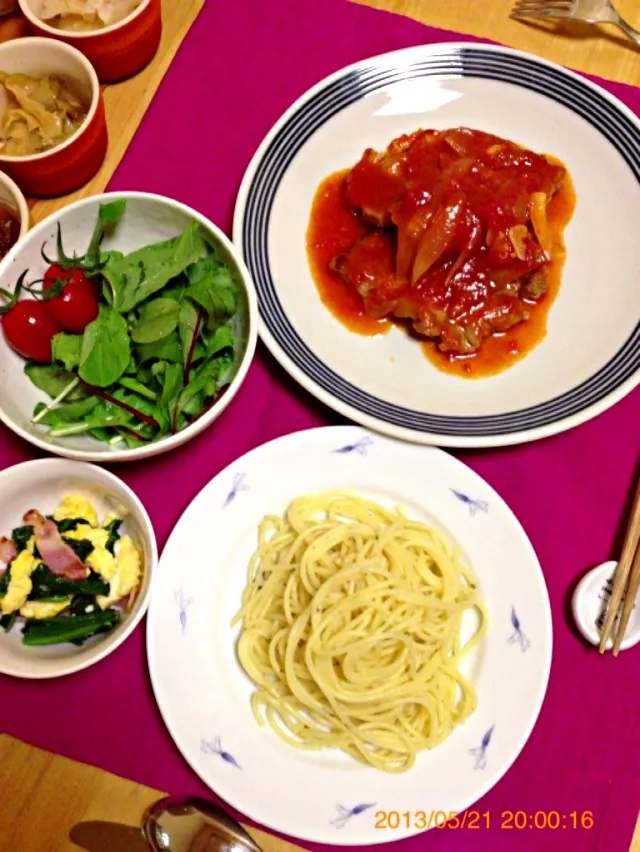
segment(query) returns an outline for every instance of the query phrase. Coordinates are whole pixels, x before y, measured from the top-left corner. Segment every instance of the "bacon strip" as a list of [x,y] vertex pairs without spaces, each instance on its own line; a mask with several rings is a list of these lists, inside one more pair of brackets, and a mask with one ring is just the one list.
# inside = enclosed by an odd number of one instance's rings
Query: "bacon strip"
[[88,569],[69,545],[63,541],[56,525],[53,521],[46,519],[36,510],[31,510],[24,515],[24,521],[34,527],[35,540],[36,546],[44,562],[52,573],[71,581],[85,580],[89,573]]
[[15,543],[12,540],[5,537],[0,537],[0,563],[5,563],[5,565],[11,562],[17,555]]

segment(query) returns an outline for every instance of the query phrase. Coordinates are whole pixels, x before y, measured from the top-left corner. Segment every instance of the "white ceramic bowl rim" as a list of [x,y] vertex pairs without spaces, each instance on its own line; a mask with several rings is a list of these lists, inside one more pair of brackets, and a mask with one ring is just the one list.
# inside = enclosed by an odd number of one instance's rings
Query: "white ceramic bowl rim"
[[21,10],[27,19],[42,29],[60,38],[61,33],[66,37],[71,37],[74,39],[85,39],[112,33],[125,26],[137,17],[151,4],[152,0],[142,0],[139,6],[123,19],[106,27],[94,30],[84,31],[67,31],[52,27],[43,20],[34,14],[29,4],[28,0],[19,0],[19,5]]
[[20,39],[16,39],[0,44],[0,66],[2,62],[3,46],[13,46],[20,42],[28,42],[34,45],[48,48],[72,55],[83,67],[89,78],[91,89],[91,100],[87,114],[81,124],[74,133],[61,143],[45,151],[36,154],[10,157],[0,154],[0,163],[25,163],[43,160],[63,150],[76,140],[87,128],[96,114],[100,98],[100,84],[94,68],[87,58],[76,48],[64,42],[42,37],[27,37]]
[[[233,260],[238,270],[247,300],[247,333],[244,353],[233,378],[224,394],[202,415],[180,431],[143,447],[119,450],[89,451],[71,449],[60,444],[53,445],[34,433],[20,427],[8,417],[0,404],[0,421],[23,439],[49,453],[53,452],[66,458],[84,461],[116,462],[134,460],[164,452],[181,445],[202,432],[229,406],[243,382],[253,359],[257,342],[257,298],[251,276],[238,252],[222,230],[202,214],[184,203],[157,194],[133,191],[123,191],[91,196],[74,202],[58,212],[51,214],[29,231],[26,240],[37,240],[58,217],[61,212],[108,202],[118,198],[149,200],[180,211],[194,219],[211,232]],[[24,246],[23,240],[12,247],[1,263],[7,265],[14,261]],[[150,452],[148,447],[161,448]]]

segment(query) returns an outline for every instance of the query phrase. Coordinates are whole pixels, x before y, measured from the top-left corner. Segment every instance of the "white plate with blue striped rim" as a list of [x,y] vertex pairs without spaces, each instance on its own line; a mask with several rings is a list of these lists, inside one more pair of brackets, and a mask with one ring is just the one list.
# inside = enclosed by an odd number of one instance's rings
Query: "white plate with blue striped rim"
[[[148,660],[155,697],[172,738],[192,768],[215,793],[239,811],[264,826],[303,840],[343,845],[375,844],[419,833],[435,815],[462,811],[480,799],[508,770],[524,746],[537,719],[547,687],[552,653],[552,627],[549,600],[540,564],[522,527],[499,495],[474,472],[442,450],[403,442],[350,426],[313,429],[282,437],[251,451],[218,474],[188,506],[164,549],[154,584],[147,625]],[[249,559],[257,544],[257,525],[266,514],[282,512],[294,497],[326,490],[347,489],[390,506],[403,505],[411,516],[442,528],[460,545],[476,575],[489,618],[487,634],[463,663],[463,672],[473,683],[479,700],[475,712],[438,747],[421,753],[410,771],[393,775],[360,764],[330,748],[316,753],[288,746],[269,726],[258,726],[249,704],[253,686],[238,664],[234,648],[239,630],[229,625],[240,605]],[[392,811],[407,815],[388,831],[376,829],[376,822]]]
[[[640,120],[616,98],[583,77],[528,54],[501,47],[446,43],[411,48],[360,62],[321,81],[300,98],[273,127],[253,157],[242,182],[235,211],[233,236],[257,285],[261,337],[285,369],[313,395],[361,425],[408,440],[445,446],[478,447],[512,444],[539,438],[569,429],[601,413],[635,388],[640,380],[640,245],[634,223],[640,220]],[[356,163],[367,146],[382,151],[395,136],[422,128],[442,129],[461,125],[482,129],[562,159],[572,175],[577,197],[576,210],[565,232],[567,255],[560,291],[551,308],[545,338],[532,352],[499,375],[469,381],[440,371],[425,358],[416,342],[397,329],[381,337],[365,338],[346,330],[322,304],[311,276],[304,242],[314,192],[325,176]]]

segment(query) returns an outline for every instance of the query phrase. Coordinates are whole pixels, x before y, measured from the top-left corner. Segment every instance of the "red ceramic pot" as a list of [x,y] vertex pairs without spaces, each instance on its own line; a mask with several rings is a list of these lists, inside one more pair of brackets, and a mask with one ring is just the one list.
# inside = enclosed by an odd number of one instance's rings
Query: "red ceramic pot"
[[134,75],[147,65],[158,51],[162,33],[161,0],[143,0],[131,14],[116,24],[97,30],[78,32],[66,31],[50,26],[39,17],[44,0],[20,0],[20,7],[34,35],[54,38],[74,47],[84,54],[94,67],[101,82],[113,82]]
[[[67,44],[49,39],[28,37],[0,43],[0,70],[10,73],[22,73],[36,77],[54,74],[73,80],[79,93],[83,93],[89,106],[87,116],[78,130],[62,144],[38,154],[14,157],[0,155],[0,168],[10,176],[26,194],[43,197],[64,195],[87,183],[95,174],[103,163],[107,149],[108,138],[103,101],[96,72],[83,54]],[[7,105],[3,88],[0,94],[0,116]]]

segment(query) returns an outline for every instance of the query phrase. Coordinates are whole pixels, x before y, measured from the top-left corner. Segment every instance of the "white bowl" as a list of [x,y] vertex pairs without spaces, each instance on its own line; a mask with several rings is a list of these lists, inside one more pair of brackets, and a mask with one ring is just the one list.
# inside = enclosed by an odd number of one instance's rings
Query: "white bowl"
[[142,587],[131,612],[124,615],[120,624],[112,632],[94,637],[81,647],[67,643],[56,646],[30,647],[21,644],[22,635],[17,623],[9,633],[0,632],[0,672],[17,677],[36,679],[58,677],[82,670],[104,658],[124,642],[145,614],[150,597],[152,580],[158,561],[157,545],[153,526],[144,506],[134,492],[117,477],[98,466],[60,459],[42,459],[18,464],[0,472],[0,535],[9,536],[13,528],[22,524],[23,515],[33,507],[45,515],[54,511],[62,497],[70,493],[80,494],[88,498],[101,518],[111,510],[123,517],[122,532],[130,535],[143,554],[143,574]]
[[12,291],[19,276],[25,269],[29,269],[29,278],[41,278],[47,266],[39,253],[45,241],[49,252],[54,253],[57,225],[61,224],[66,255],[85,252],[95,223],[99,205],[121,197],[127,199],[126,211],[114,234],[103,241],[104,249],[118,249],[126,253],[148,244],[179,235],[191,219],[197,220],[210,236],[221,257],[231,268],[240,292],[238,310],[232,321],[237,343],[235,360],[228,389],[209,410],[178,433],[160,439],[156,442],[130,449],[119,449],[86,436],[56,439],[48,437],[46,428],[31,422],[34,406],[41,401],[50,402],[49,398],[32,384],[23,372],[25,361],[10,348],[4,337],[0,334],[0,420],[22,438],[48,452],[78,460],[110,462],[141,459],[160,454],[183,444],[203,431],[229,406],[246,375],[255,351],[257,336],[257,305],[254,287],[248,271],[225,234],[201,214],[181,203],[158,195],[135,192],[120,192],[95,196],[75,202],[44,220],[30,231],[25,238],[9,252],[0,268],[0,287]]

